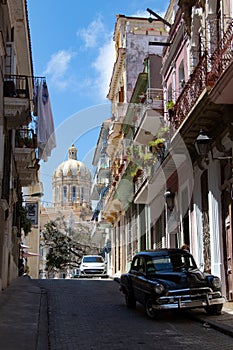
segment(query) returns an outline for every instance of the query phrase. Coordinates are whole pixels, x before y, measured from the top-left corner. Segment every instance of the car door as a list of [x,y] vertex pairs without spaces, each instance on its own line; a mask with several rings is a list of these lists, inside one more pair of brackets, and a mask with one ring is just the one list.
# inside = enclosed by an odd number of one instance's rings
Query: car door
[[140,302],[143,303],[145,298],[145,295],[147,287],[146,271],[146,267],[145,258],[143,257],[136,257],[132,264],[131,273],[132,286],[133,288],[135,299]]

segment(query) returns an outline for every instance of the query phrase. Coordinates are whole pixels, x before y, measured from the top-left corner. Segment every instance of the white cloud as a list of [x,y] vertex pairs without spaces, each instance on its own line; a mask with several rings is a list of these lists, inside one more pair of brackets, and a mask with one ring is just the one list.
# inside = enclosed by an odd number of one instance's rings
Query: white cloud
[[77,33],[77,36],[81,37],[83,39],[85,46],[85,48],[92,48],[98,45],[98,41],[101,37],[105,36],[105,28],[100,15],[98,18],[90,23],[87,28],[79,30]]
[[46,69],[44,73],[50,75],[51,77],[51,81],[59,87],[61,88],[65,88],[67,83],[64,79],[63,79],[69,67],[71,60],[74,55],[74,53],[63,50],[61,50],[54,54],[53,54],[50,60],[47,64],[47,65]]
[[108,92],[109,88],[110,81],[115,60],[115,44],[111,38],[111,40],[109,39],[108,41],[104,43],[102,47],[99,48],[98,56],[97,57],[93,63],[93,66],[97,73],[97,78],[95,82],[96,89],[100,95],[104,98],[105,98]]

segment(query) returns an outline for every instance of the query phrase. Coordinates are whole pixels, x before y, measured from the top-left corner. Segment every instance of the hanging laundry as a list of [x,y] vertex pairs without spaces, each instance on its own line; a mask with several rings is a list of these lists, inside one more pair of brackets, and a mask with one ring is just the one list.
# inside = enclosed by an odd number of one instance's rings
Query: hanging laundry
[[38,79],[34,79],[34,83],[33,96],[33,114],[34,116],[38,116],[38,88],[39,84]]
[[53,117],[47,85],[46,81],[41,81],[38,87],[37,101],[38,103],[38,128],[37,132],[38,148],[38,157],[46,162],[51,154],[52,149],[56,147],[56,141],[54,127],[54,122]]

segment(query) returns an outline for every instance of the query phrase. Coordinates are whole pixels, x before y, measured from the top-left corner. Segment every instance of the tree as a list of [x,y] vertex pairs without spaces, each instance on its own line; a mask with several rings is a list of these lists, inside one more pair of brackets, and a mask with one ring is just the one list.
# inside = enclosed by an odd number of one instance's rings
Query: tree
[[66,224],[64,217],[60,217],[53,221],[46,223],[42,232],[43,233],[44,243],[45,247],[48,249],[48,253],[46,257],[46,269],[51,272],[58,272],[65,271],[69,268],[77,268],[83,255],[92,254],[98,254],[98,248],[91,244],[90,230],[90,226],[83,223],[79,223],[74,227]]

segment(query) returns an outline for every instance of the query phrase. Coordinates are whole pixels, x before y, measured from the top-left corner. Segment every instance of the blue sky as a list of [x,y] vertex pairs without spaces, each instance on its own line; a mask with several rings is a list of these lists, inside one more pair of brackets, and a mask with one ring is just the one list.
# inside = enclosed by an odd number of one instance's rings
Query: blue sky
[[106,98],[115,57],[113,35],[116,18],[116,14],[131,16],[136,15],[150,17],[145,8],[150,8],[158,14],[163,15],[168,5],[168,0],[147,1],[141,0],[69,0],[68,2],[51,0],[28,0],[28,9],[34,71],[34,76],[45,76],[48,86],[56,131],[57,147],[52,152],[51,156],[46,163],[41,162],[41,180],[44,186],[44,196],[41,200],[51,202],[51,187],[53,171],[60,163],[67,159],[67,151],[73,142],[78,149],[78,159],[86,163],[91,170],[91,163],[101,124],[104,120],[110,117],[110,104]]

